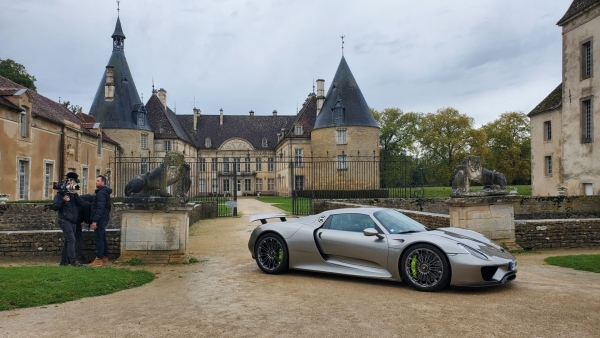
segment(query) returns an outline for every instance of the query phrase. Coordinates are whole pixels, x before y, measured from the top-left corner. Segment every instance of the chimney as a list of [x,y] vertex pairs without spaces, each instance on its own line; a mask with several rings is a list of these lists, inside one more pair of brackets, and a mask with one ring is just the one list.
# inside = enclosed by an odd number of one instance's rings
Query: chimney
[[105,101],[107,101],[111,102],[114,100],[114,96],[115,88],[114,83],[113,66],[107,66],[106,68],[105,83]]
[[220,125],[223,125],[223,110],[221,107],[220,112]]
[[254,112],[252,109],[249,113],[252,118],[254,116]]
[[275,110],[273,110],[273,114],[272,112],[273,116],[277,116],[277,111]]
[[193,130],[196,131],[197,129],[197,123],[198,119],[201,115],[201,110],[196,108],[194,108],[193,111]]
[[324,92],[324,82],[326,82],[322,79],[319,79],[315,82],[317,82],[317,108],[316,112],[317,116],[319,115],[320,111],[321,110],[325,99]]
[[157,95],[163,106],[166,108],[167,104],[167,91],[162,88],[160,88]]

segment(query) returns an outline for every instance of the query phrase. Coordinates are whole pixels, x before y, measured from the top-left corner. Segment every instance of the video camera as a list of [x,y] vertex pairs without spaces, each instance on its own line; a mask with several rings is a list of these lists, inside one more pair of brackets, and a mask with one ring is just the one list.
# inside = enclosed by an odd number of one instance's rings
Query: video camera
[[64,194],[75,193],[75,191],[80,190],[80,186],[81,180],[78,179],[78,174],[72,172],[68,172],[65,179],[59,182],[53,182],[53,189],[58,191]]

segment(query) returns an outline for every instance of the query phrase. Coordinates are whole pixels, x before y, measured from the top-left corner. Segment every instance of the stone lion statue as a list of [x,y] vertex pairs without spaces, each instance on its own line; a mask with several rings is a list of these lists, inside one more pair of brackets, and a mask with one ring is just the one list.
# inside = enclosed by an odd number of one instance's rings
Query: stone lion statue
[[[452,182],[452,186],[451,197],[485,196],[496,195],[503,195],[508,194],[506,187],[506,178],[502,173],[495,171],[489,170],[483,167],[481,159],[479,156],[467,156],[455,169]],[[470,191],[470,182],[476,182],[484,185],[483,189],[479,191]]]
[[173,151],[166,154],[160,166],[149,172],[133,177],[127,184],[125,188],[125,196],[131,196],[132,194],[151,195],[165,197],[173,196],[167,192],[167,187],[176,183],[173,195],[180,197],[186,197],[191,185],[190,170],[190,166],[185,161],[183,154]]

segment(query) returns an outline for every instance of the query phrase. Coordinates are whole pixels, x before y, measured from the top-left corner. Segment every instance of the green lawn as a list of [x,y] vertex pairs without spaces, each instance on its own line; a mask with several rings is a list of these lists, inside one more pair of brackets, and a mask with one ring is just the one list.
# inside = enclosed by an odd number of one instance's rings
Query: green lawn
[[[446,197],[450,197],[451,187],[424,187],[424,192],[425,198]],[[531,196],[531,185],[514,185],[516,186],[509,186],[517,188],[517,195],[527,196]],[[484,186],[472,186],[471,189],[474,190],[481,190]]]
[[61,303],[88,297],[109,294],[122,290],[137,287],[152,281],[156,277],[153,273],[143,270],[133,270],[118,268],[83,268],[52,266],[34,266],[32,267],[0,267],[0,311],[51,304]]
[[600,254],[594,254],[596,255],[589,254],[591,255],[578,255],[558,256],[554,256],[546,258],[545,262],[552,265],[570,268],[577,270],[580,270],[593,272],[600,273]]
[[292,213],[292,198],[290,197],[260,197],[256,199],[262,202],[272,204],[272,205],[281,209],[289,213]]

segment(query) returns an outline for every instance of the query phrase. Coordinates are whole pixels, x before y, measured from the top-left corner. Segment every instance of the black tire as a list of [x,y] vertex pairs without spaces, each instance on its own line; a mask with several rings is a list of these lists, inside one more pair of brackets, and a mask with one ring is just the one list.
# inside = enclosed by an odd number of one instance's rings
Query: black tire
[[268,274],[281,274],[288,270],[289,256],[287,246],[282,237],[274,233],[268,233],[259,237],[255,246],[255,255],[257,264],[262,271]]
[[450,274],[450,266],[446,255],[439,249],[432,245],[423,243],[417,244],[407,249],[402,255],[399,265],[401,275],[404,281],[419,291],[430,292],[438,291],[444,288],[449,284]]

